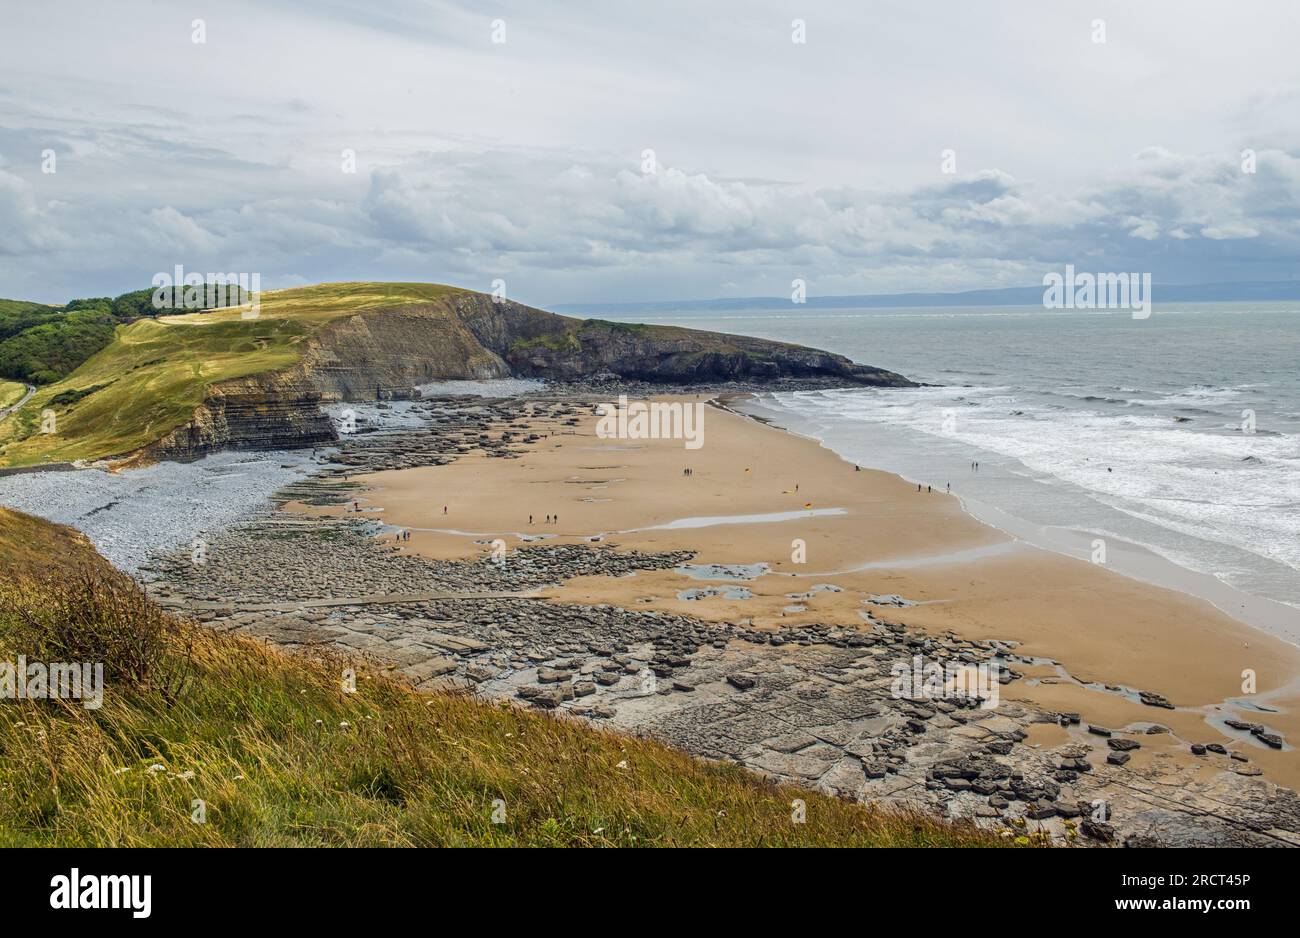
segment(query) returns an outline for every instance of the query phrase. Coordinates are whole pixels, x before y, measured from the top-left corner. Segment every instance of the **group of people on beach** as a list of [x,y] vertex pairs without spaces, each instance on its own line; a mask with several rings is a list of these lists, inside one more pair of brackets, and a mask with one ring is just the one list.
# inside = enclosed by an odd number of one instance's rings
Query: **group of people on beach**
[[[558,524],[558,514],[554,515],[549,514],[545,516],[545,523],[550,524]],[[530,514],[528,520],[528,524],[530,525],[534,524],[534,516]]]
[[[972,471],[978,471],[979,467],[979,461],[972,461],[970,467]],[[945,483],[946,492],[951,493],[951,483]],[[924,488],[927,493],[932,492],[932,486],[926,485]],[[918,482],[917,489],[918,493],[922,491],[922,484]],[[855,466],[855,471],[859,471],[861,467]]]

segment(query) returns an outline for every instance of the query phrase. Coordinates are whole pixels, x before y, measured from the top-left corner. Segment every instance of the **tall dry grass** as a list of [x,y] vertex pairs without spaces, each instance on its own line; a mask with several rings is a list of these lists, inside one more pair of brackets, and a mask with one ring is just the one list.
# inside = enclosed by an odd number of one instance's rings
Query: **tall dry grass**
[[[214,632],[168,617],[120,575],[86,570],[84,576],[21,580],[0,585],[0,658],[102,660],[110,674],[102,709],[86,710],[76,701],[17,700],[0,703],[0,843],[12,845],[365,846],[986,846],[1000,841],[968,825],[944,823],[922,814],[879,811],[796,788],[775,786],[735,766],[707,763],[650,740],[614,735],[574,721],[460,695],[425,696],[329,653],[293,656],[249,638]],[[357,668],[356,693],[345,693],[344,668]],[[796,798],[806,805],[803,824],[793,821]]]

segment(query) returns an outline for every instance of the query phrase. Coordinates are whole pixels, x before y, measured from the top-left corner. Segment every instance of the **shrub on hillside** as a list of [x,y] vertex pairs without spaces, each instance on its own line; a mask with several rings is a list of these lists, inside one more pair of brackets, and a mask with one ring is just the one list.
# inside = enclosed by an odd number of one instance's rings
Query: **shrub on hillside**
[[157,691],[169,702],[174,700],[188,676],[192,664],[193,627],[175,620],[151,601],[138,583],[122,575],[82,568],[70,576],[24,577],[0,587],[0,641],[14,653],[43,662],[83,662],[104,664],[104,680]]

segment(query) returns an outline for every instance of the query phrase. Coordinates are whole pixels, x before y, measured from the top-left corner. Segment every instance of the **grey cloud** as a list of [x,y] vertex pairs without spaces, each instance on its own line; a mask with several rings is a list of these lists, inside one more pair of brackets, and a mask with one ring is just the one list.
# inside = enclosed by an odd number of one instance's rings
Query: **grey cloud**
[[[1267,53],[1300,39],[1286,4],[1261,1],[1251,22],[1225,14],[1198,23],[1177,0],[1151,0],[1136,9],[1098,0],[1112,42],[1101,48],[1087,41],[1088,20],[1060,4],[936,2],[938,21],[899,1],[863,8],[810,0],[797,12],[778,2],[638,5],[583,2],[553,8],[506,0],[488,11],[469,3],[400,0],[379,11],[360,0],[236,0],[208,13],[209,45],[188,43],[188,14],[173,21],[142,0],[29,7],[8,23],[0,69],[0,96],[0,294],[51,300],[137,287],[170,266],[259,270],[266,285],[353,278],[446,280],[481,287],[508,274],[513,295],[542,303],[783,292],[800,275],[815,293],[956,289],[1038,283],[1044,269],[1071,262],[1101,269],[1150,270],[1160,282],[1290,277],[1300,250],[1300,132],[1293,115],[1299,89],[1286,56]],[[83,28],[64,34],[57,63],[39,50],[71,14]],[[488,25],[497,15],[509,21],[509,43],[491,46]],[[809,45],[789,43],[791,17],[807,19]],[[59,151],[59,174],[39,174],[42,147]],[[956,148],[960,174],[940,174],[940,151]],[[341,149],[357,150],[358,174],[341,172]],[[658,173],[640,172],[642,148],[656,149]],[[1254,147],[1258,172],[1242,173],[1239,153]]]

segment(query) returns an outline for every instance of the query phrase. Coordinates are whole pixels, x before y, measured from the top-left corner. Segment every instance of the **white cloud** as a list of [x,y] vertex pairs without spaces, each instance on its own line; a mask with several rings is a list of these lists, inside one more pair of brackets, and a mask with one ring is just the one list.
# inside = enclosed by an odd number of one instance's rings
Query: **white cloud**
[[[1188,16],[1178,0],[1098,8],[1108,20],[1108,43],[1093,45],[1086,18],[1058,4],[945,2],[923,12],[902,0],[863,7],[807,0],[808,45],[789,42],[790,11],[781,3],[615,5],[577,0],[558,11],[505,0],[489,16],[471,4],[398,0],[381,10],[359,0],[232,2],[208,13],[208,44],[189,43],[188,19],[165,16],[144,0],[27,7],[6,21],[6,56],[0,59],[0,93],[0,269],[6,293],[50,300],[138,287],[169,266],[260,271],[267,285],[355,278],[442,279],[479,287],[508,272],[512,294],[538,303],[784,292],[792,276],[804,276],[817,292],[906,291],[1039,283],[1043,269],[1086,260],[1089,269],[1150,270],[1163,282],[1289,277],[1300,247],[1300,129],[1292,116],[1299,89],[1286,49],[1300,43],[1300,26],[1282,0],[1261,1],[1246,18],[1211,0],[1209,16]],[[61,155],[58,175],[41,176],[36,155],[47,146]],[[508,43],[491,45],[489,21],[507,19]],[[941,151],[955,148],[959,174],[941,173]],[[656,149],[658,173],[639,171],[643,148]],[[358,173],[342,172],[341,150],[356,150]],[[1242,172],[1240,152],[1256,151],[1257,173]],[[50,35],[61,37],[57,61],[44,54]]]

